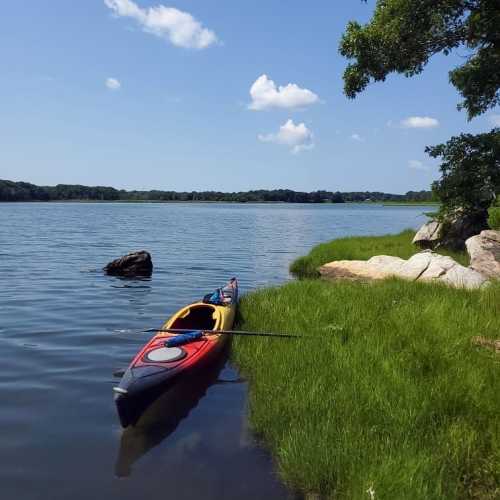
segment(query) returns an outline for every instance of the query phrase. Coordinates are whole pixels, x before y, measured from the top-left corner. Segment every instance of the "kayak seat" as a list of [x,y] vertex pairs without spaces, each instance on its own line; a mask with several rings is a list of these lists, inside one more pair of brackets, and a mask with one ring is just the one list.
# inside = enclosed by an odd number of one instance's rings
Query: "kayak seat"
[[216,326],[217,314],[213,307],[209,305],[198,305],[189,309],[188,313],[176,318],[169,328],[178,329],[203,330],[212,330]]

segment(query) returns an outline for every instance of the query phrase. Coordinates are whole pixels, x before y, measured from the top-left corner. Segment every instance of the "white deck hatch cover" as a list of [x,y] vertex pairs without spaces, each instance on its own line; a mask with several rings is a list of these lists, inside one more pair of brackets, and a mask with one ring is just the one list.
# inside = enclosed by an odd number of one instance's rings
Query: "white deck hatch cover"
[[161,347],[148,352],[146,356],[146,359],[151,362],[170,362],[178,360],[182,358],[186,355],[185,351],[181,348],[177,347]]

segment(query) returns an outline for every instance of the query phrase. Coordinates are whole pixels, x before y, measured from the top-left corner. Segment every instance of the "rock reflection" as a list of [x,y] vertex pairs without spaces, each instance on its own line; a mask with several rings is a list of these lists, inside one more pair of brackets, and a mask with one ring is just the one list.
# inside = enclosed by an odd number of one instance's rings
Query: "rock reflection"
[[147,289],[151,289],[151,285],[149,284],[153,279],[150,277],[136,277],[116,276],[112,276],[113,283],[111,285],[112,288],[120,288]]

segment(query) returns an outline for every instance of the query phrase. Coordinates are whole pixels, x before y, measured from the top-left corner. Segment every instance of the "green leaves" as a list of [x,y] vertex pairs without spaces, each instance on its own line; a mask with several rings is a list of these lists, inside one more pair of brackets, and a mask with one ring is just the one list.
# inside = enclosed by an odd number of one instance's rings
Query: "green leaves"
[[464,98],[464,101],[458,105],[458,109],[467,109],[469,121],[472,118],[481,114],[500,103],[499,83],[500,81],[500,47],[494,47],[490,46],[481,49],[466,63],[462,66],[450,72],[450,82],[457,88]]
[[433,55],[441,52],[446,55],[460,46],[465,46],[472,51],[467,61],[450,73],[450,80],[465,99],[459,106],[467,109],[469,119],[500,103],[500,9],[499,0],[378,0],[372,20],[363,26],[353,21],[349,22],[339,45],[339,52],[348,59],[353,59],[344,72],[344,91],[347,97],[352,98],[365,89],[371,81],[382,81],[391,73],[396,72],[409,77],[420,73]]
[[484,212],[491,205],[496,193],[500,192],[500,129],[496,128],[490,132],[476,135],[464,134],[453,137],[445,143],[426,148],[426,152],[432,157],[441,158],[442,162],[440,168],[443,177],[433,185],[433,189],[442,201],[444,210],[449,212],[458,207],[471,213]]

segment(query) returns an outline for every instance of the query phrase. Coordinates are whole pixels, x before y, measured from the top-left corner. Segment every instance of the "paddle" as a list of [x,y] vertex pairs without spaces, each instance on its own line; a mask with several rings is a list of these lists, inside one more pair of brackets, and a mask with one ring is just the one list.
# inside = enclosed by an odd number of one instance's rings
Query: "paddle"
[[[255,332],[234,330],[201,330],[204,334],[208,333],[213,334],[234,335],[249,336],[272,337],[273,338],[279,337],[286,338],[308,338],[301,335],[283,334],[259,332]],[[178,333],[183,333],[196,331],[200,331],[200,330],[190,329],[163,329],[152,328],[130,333],[146,333],[155,332]],[[117,369],[113,372],[113,376],[118,378],[122,377],[126,370]]]
[[173,333],[183,333],[197,331],[201,331],[205,334],[219,334],[228,335],[251,336],[275,337],[290,338],[304,338],[300,335],[285,334],[273,333],[261,332],[257,332],[234,330],[220,330],[186,329],[173,328],[167,329],[161,329],[151,328],[143,330],[138,333],[160,332]]

